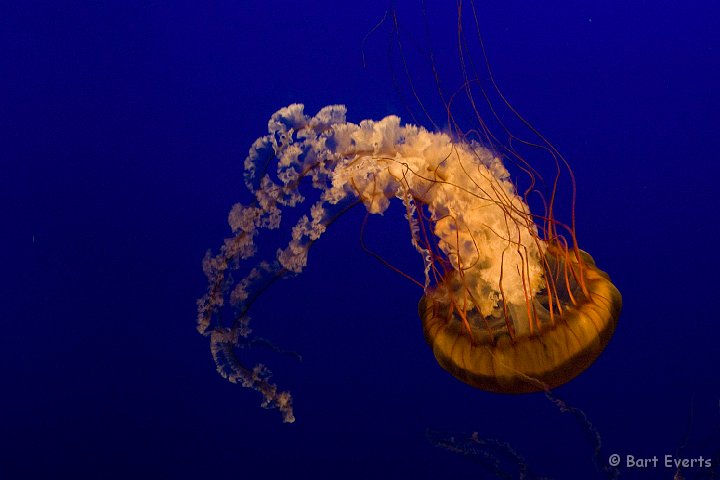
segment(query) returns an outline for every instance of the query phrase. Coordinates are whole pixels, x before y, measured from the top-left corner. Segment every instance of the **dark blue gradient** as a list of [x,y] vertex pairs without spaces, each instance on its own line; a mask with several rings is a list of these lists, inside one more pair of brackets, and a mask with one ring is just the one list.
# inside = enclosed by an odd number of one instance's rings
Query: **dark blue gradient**
[[[405,113],[414,102],[405,84],[398,93],[391,76],[398,67],[388,23],[366,36],[385,15],[387,1],[51,2],[27,1],[0,6],[0,193],[3,332],[0,338],[0,364],[2,368],[0,478],[290,478],[349,478],[464,479],[495,478],[479,459],[432,446],[425,430],[478,434],[511,445],[536,474],[563,479],[604,478],[593,465],[593,445],[580,421],[540,395],[502,396],[471,389],[441,370],[423,339],[416,307],[422,291],[363,252],[358,243],[362,212],[354,211],[340,219],[311,251],[308,268],[300,277],[279,282],[257,305],[252,326],[257,333],[303,355],[303,363],[268,356],[278,384],[294,393],[297,423],[282,425],[279,413],[259,408],[260,396],[218,377],[206,340],[195,331],[195,300],[206,291],[201,261],[207,248],[217,249],[230,233],[225,219],[233,203],[249,199],[242,183],[243,158],[275,109],[300,101],[311,114],[326,104],[345,103],[350,121]],[[710,2],[509,2],[478,2],[484,37],[497,80],[512,103],[566,155],[576,172],[578,239],[623,293],[624,307],[614,339],[596,364],[554,394],[586,414],[603,438],[603,455],[718,455],[720,384],[718,145],[720,98],[720,10]],[[438,107],[432,74],[416,55],[432,49],[451,90],[458,63],[455,2],[429,2],[428,30],[423,29],[421,1],[397,1],[398,19],[419,95]],[[411,273],[421,269],[399,207],[369,221],[366,241]],[[672,478],[675,469],[621,467],[621,478]],[[688,469],[685,478],[700,478],[708,469]]]

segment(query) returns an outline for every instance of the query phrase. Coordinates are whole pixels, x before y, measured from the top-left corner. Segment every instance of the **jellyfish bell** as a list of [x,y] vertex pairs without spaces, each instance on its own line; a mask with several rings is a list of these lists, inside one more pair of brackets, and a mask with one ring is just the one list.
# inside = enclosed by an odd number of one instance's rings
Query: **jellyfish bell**
[[544,254],[550,274],[552,269],[563,275],[568,274],[567,283],[557,283],[553,301],[547,290],[542,290],[528,300],[526,306],[508,304],[494,307],[492,313],[484,315],[468,290],[468,281],[451,271],[441,284],[428,290],[420,301],[419,312],[423,325],[424,335],[440,365],[455,377],[472,386],[487,391],[502,393],[526,393],[554,388],[571,380],[590,366],[602,352],[614,333],[621,306],[621,296],[606,274],[595,266],[592,256],[578,250],[578,258],[572,253],[554,246],[547,247]]
[[[245,162],[245,181],[255,200],[247,204],[235,204],[228,218],[234,235],[226,240],[217,255],[207,254],[204,265],[209,291],[198,302],[198,330],[209,338],[219,374],[263,394],[263,406],[280,409],[286,422],[294,421],[291,397],[270,382],[270,372],[265,365],[247,366],[239,357],[239,351],[255,345],[249,323],[249,309],[276,279],[301,273],[307,263],[309,249],[336,218],[354,206],[363,205],[369,215],[385,213],[391,202],[400,201],[406,210],[410,243],[421,256],[424,277],[415,281],[424,289],[419,308],[425,336],[441,366],[460,380],[487,391],[517,393],[546,389],[565,383],[587,368],[603,350],[613,333],[621,305],[620,294],[588,254],[579,250],[571,227],[572,246],[557,231],[563,226],[553,218],[551,205],[541,214],[532,214],[525,197],[520,195],[500,155],[475,141],[404,123],[396,116],[354,123],[346,121],[346,108],[340,104],[323,107],[315,116],[307,116],[302,105],[294,104],[277,111],[268,122],[268,134],[255,141]],[[267,259],[255,259],[262,234],[282,227],[291,237]],[[293,227],[284,225],[291,209],[301,213]]]

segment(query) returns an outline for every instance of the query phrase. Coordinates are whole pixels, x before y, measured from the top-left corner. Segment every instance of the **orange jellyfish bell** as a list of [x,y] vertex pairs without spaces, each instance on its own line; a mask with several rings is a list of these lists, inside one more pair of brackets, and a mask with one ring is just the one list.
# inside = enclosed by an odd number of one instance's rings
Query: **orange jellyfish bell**
[[459,307],[467,297],[463,280],[455,271],[451,271],[438,286],[427,290],[419,305],[419,313],[422,320],[424,335],[440,365],[455,377],[472,386],[487,391],[502,393],[527,393],[556,387],[569,381],[589,367],[601,353],[613,335],[621,308],[621,296],[606,273],[597,268],[591,256],[580,250],[573,251],[559,246],[547,248],[545,255],[548,274],[556,273],[560,278],[551,289],[534,297],[525,309],[516,308],[509,312],[503,308],[500,315],[483,316],[473,304],[470,309]]

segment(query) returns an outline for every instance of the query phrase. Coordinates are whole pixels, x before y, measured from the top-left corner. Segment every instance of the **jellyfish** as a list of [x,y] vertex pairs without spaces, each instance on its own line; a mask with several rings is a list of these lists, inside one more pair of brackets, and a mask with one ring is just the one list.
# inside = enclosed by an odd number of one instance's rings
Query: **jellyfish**
[[[268,121],[268,133],[254,142],[244,163],[244,181],[254,200],[233,206],[227,218],[232,232],[216,254],[208,252],[203,263],[209,289],[198,302],[198,332],[208,337],[218,372],[230,381],[261,392],[264,407],[279,409],[285,422],[294,422],[291,394],[272,384],[270,370],[263,364],[251,366],[240,360],[241,351],[257,344],[250,327],[251,306],[277,279],[300,274],[308,263],[308,251],[338,217],[355,206],[366,209],[368,215],[383,214],[394,201],[404,206],[409,242],[421,257],[422,277],[414,280],[423,290],[418,309],[424,335],[439,365],[454,377],[478,389],[501,393],[523,393],[547,390],[566,383],[588,368],[599,356],[614,333],[621,307],[621,295],[590,255],[578,247],[574,226],[561,223],[553,215],[554,191],[541,212],[531,212],[528,200],[532,188],[520,193],[499,152],[477,140],[406,123],[394,115],[375,121],[348,122],[346,106],[330,104],[311,117],[300,103],[279,109]],[[263,235],[276,228],[290,237],[262,261],[256,258]],[[286,217],[300,217],[290,226]]]

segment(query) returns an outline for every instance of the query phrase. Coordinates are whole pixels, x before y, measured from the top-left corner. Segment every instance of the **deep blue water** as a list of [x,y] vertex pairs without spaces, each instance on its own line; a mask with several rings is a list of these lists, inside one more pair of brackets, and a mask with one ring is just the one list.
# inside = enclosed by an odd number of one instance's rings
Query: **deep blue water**
[[[575,416],[561,412],[541,394],[510,397],[473,390],[441,370],[423,339],[416,307],[422,291],[362,252],[357,242],[363,213],[354,211],[340,219],[311,251],[309,266],[300,277],[279,282],[256,307],[253,326],[259,334],[303,355],[303,363],[277,358],[275,381],[294,392],[297,423],[283,425],[277,412],[259,409],[259,396],[217,376],[206,340],[195,331],[195,300],[206,291],[201,258],[230,234],[225,218],[233,202],[249,200],[242,182],[242,161],[274,110],[297,101],[311,113],[332,102],[347,104],[351,122],[397,114],[407,118],[407,107],[416,108],[406,86],[396,89],[391,77],[399,65],[387,55],[394,42],[387,22],[363,40],[384,15],[388,2],[146,2],[20,2],[2,7],[0,15],[0,189],[2,224],[3,313],[0,478],[494,478],[478,457],[465,457],[430,445],[426,429],[498,439],[511,445],[537,474],[555,478],[604,478],[593,465],[593,444]],[[605,352],[589,370],[554,393],[584,412],[603,437],[602,464],[611,453],[644,457],[716,455],[720,449],[718,270],[717,132],[720,128],[720,35],[716,32],[720,10],[710,2],[510,2],[478,3],[490,60],[499,84],[516,107],[562,151],[572,164],[578,187],[578,238],[622,292],[624,304],[617,332]],[[398,21],[418,92],[431,104],[438,99],[431,74],[416,57],[432,50],[450,86],[458,64],[455,2],[429,2],[426,32],[420,2],[397,1]],[[410,246],[400,209],[368,224],[368,241],[411,272],[420,261]],[[675,469],[621,467],[621,478],[672,478]],[[685,469],[686,478],[703,478],[711,469]]]

